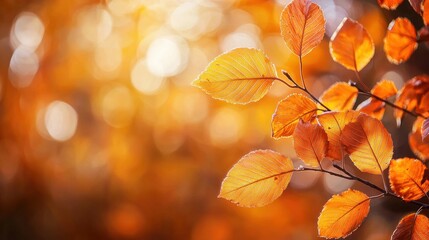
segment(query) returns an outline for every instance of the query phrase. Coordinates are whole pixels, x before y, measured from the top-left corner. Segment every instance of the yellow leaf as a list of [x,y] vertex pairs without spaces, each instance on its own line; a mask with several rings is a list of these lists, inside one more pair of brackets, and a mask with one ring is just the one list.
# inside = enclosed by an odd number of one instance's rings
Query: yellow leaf
[[275,67],[265,55],[262,51],[256,49],[244,48],[239,48],[223,54],[214,59],[192,84],[199,87],[214,98],[237,104],[246,104],[250,102],[254,102],[259,100],[266,95],[274,80],[278,79]]
[[341,138],[341,142],[353,163],[360,171],[375,174],[381,174],[389,166],[393,153],[393,143],[390,135],[380,120],[371,117],[365,114],[361,114],[356,120],[355,122],[350,123],[344,127]]
[[359,71],[365,67],[373,57],[375,51],[374,44],[372,39],[368,33],[361,24],[348,18],[344,18],[342,22],[338,27],[334,33],[331,38],[330,45],[330,52],[333,60],[341,64],[348,69],[356,71]]
[[328,145],[328,140],[327,135],[321,126],[317,124],[306,123],[302,121],[299,121],[298,125],[297,125],[293,134],[294,142],[294,147],[297,154],[299,158],[303,160],[307,165],[314,167],[320,166],[320,162],[324,159],[327,151]]
[[370,206],[370,197],[359,191],[350,189],[340,194],[335,195],[325,204],[318,220],[318,226],[319,236],[327,238],[343,238],[349,235],[359,227],[369,212]]
[[292,135],[299,120],[308,121],[312,119],[315,115],[317,111],[317,107],[315,103],[310,99],[300,94],[290,94],[284,99],[278,103],[275,113],[273,114],[272,125],[272,136],[275,138],[288,137]]
[[352,109],[355,103],[356,99],[358,95],[358,89],[346,83],[342,82],[334,83],[330,88],[325,91],[319,99],[323,104],[333,111],[344,111]]
[[286,6],[282,12],[280,21],[281,33],[289,49],[297,55],[300,56],[305,56],[322,41],[325,31],[325,20],[322,11],[318,5],[313,3],[309,0],[293,0],[290,4]]
[[348,111],[346,112],[328,112],[318,115],[317,118],[318,121],[322,126],[327,134],[329,143],[327,157],[331,158],[335,160],[342,160],[343,151],[340,139],[343,130],[346,125],[351,122],[354,122],[359,115],[359,112],[355,111]]
[[399,64],[409,59],[409,58],[418,46],[417,39],[417,34],[415,29],[412,23],[406,18],[401,18],[401,17],[392,21],[389,25],[384,42],[384,50],[389,61],[395,64]]
[[228,173],[222,184],[219,197],[229,200],[239,206],[246,207],[258,207],[266,205],[272,202],[279,197],[286,188],[290,181],[293,170],[293,165],[291,160],[276,152],[269,150],[256,150],[246,155],[239,160]]
[[429,190],[429,180],[425,174],[428,170],[424,164],[420,161],[416,159],[406,158],[402,158],[395,160],[391,161],[389,171],[389,179],[391,187],[395,194],[399,196],[406,201],[417,200],[421,198],[426,195]]
[[[361,112],[365,113],[372,117],[376,118],[380,120],[382,119],[385,111],[385,103],[381,101],[371,97],[365,101],[360,104],[359,105],[356,109],[357,110]],[[390,97],[395,95],[397,93],[397,89],[395,85],[392,81],[386,80],[382,80],[375,85],[371,91],[372,94],[382,99],[386,99]]]
[[397,8],[397,6],[403,2],[403,0],[378,0],[379,5],[384,8],[391,10],[393,10]]
[[395,230],[392,235],[391,240],[429,240],[429,220],[426,216],[419,214],[418,215],[414,214],[409,214],[401,219]]

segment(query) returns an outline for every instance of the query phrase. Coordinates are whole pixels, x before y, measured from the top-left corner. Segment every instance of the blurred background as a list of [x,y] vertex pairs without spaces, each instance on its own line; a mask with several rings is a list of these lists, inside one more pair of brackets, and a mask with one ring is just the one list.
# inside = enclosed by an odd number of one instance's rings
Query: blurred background
[[[230,168],[245,154],[254,149],[274,149],[292,158],[296,167],[301,164],[296,158],[290,139],[271,140],[270,120],[277,102],[291,92],[282,85],[274,84],[268,96],[259,102],[243,106],[233,105],[212,99],[190,84],[215,56],[237,47],[261,48],[280,69],[284,69],[298,77],[298,59],[287,48],[279,33],[279,16],[287,0],[104,0],[49,1],[45,0],[2,0],[0,4],[0,239],[181,239],[204,240],[253,239],[317,239],[317,217],[323,205],[332,195],[353,186],[370,194],[376,193],[358,184],[314,173],[296,173],[284,194],[270,206],[254,209],[240,208],[227,201],[217,198],[222,180]],[[327,22],[325,40],[304,59],[304,73],[310,89],[317,97],[333,82],[354,80],[354,74],[331,60],[327,41],[345,16],[361,21],[372,36],[376,46],[375,58],[360,74],[369,87],[382,79],[393,80],[399,89],[406,80],[429,69],[428,48],[421,45],[407,63],[397,66],[389,64],[382,49],[384,36],[389,22],[397,16],[408,16],[418,29],[424,24],[406,1],[395,12],[381,9],[375,0],[315,0],[324,11]],[[372,209],[364,224],[348,239],[389,239],[401,216],[416,209],[391,199],[379,199],[372,202]],[[413,120],[407,117],[402,128],[396,128],[390,108],[383,119],[395,142],[395,157],[412,156],[406,138]],[[379,176],[361,175],[380,184]]]

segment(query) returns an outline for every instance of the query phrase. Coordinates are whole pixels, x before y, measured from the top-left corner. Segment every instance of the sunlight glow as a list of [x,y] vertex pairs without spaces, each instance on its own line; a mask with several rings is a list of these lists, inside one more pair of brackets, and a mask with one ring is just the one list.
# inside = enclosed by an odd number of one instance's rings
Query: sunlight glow
[[11,44],[14,49],[20,46],[23,46],[29,49],[33,50],[37,49],[42,41],[44,34],[45,28],[43,23],[39,17],[35,14],[31,12],[21,12],[16,19],[11,31]]
[[54,140],[59,141],[65,141],[70,139],[75,133],[77,126],[78,120],[78,116],[76,112],[73,107],[66,103],[61,101],[54,101],[49,104],[46,110],[44,117],[44,121],[47,132]]
[[155,75],[159,77],[168,77],[176,75],[183,71],[186,67],[188,62],[189,54],[189,48],[187,42],[183,39],[177,36],[171,35],[169,36],[165,36],[158,38],[151,42],[148,48],[147,53],[146,60],[147,66],[150,72]]

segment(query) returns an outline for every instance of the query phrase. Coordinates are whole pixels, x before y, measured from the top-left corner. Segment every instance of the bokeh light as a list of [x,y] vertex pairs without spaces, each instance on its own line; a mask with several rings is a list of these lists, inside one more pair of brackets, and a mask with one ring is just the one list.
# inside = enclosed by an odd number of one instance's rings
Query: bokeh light
[[[296,79],[300,76],[298,58],[287,47],[280,33],[279,22],[281,11],[291,0],[260,1],[256,0],[149,0],[61,1],[30,0],[26,1],[3,1],[0,5],[0,106],[0,218],[0,239],[208,239],[317,239],[317,217],[323,205],[330,196],[350,187],[362,188],[358,182],[340,180],[317,172],[295,172],[285,194],[272,204],[262,208],[244,209],[217,198],[222,181],[230,168],[245,154],[255,149],[272,149],[292,158],[295,167],[305,164],[295,155],[292,138],[274,140],[271,136],[271,121],[277,102],[296,90],[288,88],[276,81],[266,96],[259,101],[245,106],[226,103],[212,98],[191,84],[215,57],[224,52],[238,47],[261,48],[277,68],[280,77],[283,69]],[[361,22],[373,37],[377,50],[372,62],[360,72],[361,78],[371,86],[381,79],[393,80],[399,89],[408,78],[428,70],[427,49],[420,47],[409,61],[396,67],[387,61],[382,49],[387,24],[396,16],[410,14],[406,0],[396,13],[381,9],[374,0],[314,0],[324,12],[326,20],[326,34],[320,45],[303,58],[303,73],[309,90],[318,96],[334,82],[356,80],[354,74],[332,60],[329,51],[329,38],[346,15]],[[397,203],[379,199],[367,220],[349,239],[385,239],[393,230],[401,215]],[[408,132],[398,129],[385,117],[393,138],[400,140],[394,155],[409,155],[405,136]],[[379,176],[363,176],[379,182]],[[392,109],[387,109],[385,116],[391,116]],[[384,225],[378,235],[374,229]]]
[[59,141],[65,141],[70,139],[75,133],[77,127],[78,121],[78,116],[76,112],[73,107],[66,103],[61,101],[54,101],[48,105],[44,117],[44,122],[47,132],[54,140]]

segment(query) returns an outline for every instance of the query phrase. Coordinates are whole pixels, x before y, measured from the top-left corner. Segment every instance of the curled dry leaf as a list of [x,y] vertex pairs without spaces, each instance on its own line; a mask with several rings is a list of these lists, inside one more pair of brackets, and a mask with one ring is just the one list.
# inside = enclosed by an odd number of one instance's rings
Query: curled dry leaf
[[314,101],[313,101],[307,97],[300,94],[290,94],[284,99],[278,103],[277,107],[272,119],[272,136],[275,138],[287,137],[292,136],[299,119],[301,119],[306,122],[311,120],[315,116],[317,112],[317,107]]
[[293,0],[290,4],[285,7],[281,14],[280,25],[282,36],[288,47],[292,52],[299,56],[305,56],[322,41],[325,31],[325,21],[322,10],[320,8],[317,4],[313,3],[309,0]]
[[389,177],[390,185],[395,194],[399,196],[406,201],[418,200],[419,199],[426,195],[429,190],[429,180],[425,174],[428,170],[424,164],[420,161],[416,159],[406,158],[402,158],[395,160],[391,161],[389,171]]
[[354,122],[359,115],[359,112],[355,111],[347,111],[345,112],[328,112],[318,115],[317,119],[319,123],[324,129],[328,137],[328,143],[329,141],[328,150],[327,157],[328,157],[334,160],[342,160],[343,152],[342,146],[340,140],[344,128],[349,122]]
[[359,227],[368,214],[370,209],[370,198],[365,194],[359,191],[350,189],[340,194],[335,195],[325,204],[318,219],[318,229],[320,237],[331,238],[343,238],[349,235]]
[[414,214],[409,214],[401,219],[395,230],[392,235],[391,240],[425,240],[429,239],[429,220],[426,216],[419,214],[418,215]]
[[[382,119],[385,111],[385,103],[372,97],[366,100],[357,106],[356,110],[367,114],[372,117],[376,118],[380,120]],[[376,96],[382,99],[386,99],[393,96],[397,94],[397,89],[395,85],[392,81],[387,80],[383,80],[379,82],[372,88],[371,93]]]
[[385,39],[384,40],[384,50],[388,59],[392,63],[399,64],[409,59],[409,58],[418,46],[417,39],[417,34],[415,29],[412,23],[406,18],[401,18],[401,17],[394,20],[389,24]]
[[359,23],[353,20],[346,18],[344,18],[342,22],[338,27],[334,33],[331,38],[330,45],[330,52],[333,60],[341,64],[348,69],[356,71],[359,71],[365,67],[373,57],[375,51],[374,44],[372,39],[364,27]]
[[343,82],[339,82],[334,84],[322,94],[319,100],[332,111],[345,111],[353,109],[356,99],[358,95],[358,89]]
[[341,142],[353,163],[360,171],[373,174],[381,174],[388,166],[393,154],[393,143],[390,135],[380,120],[371,117],[365,114],[361,114],[356,120],[355,122],[350,123],[344,127],[341,138]]
[[293,165],[291,160],[276,152],[269,150],[256,150],[242,157],[231,169],[222,183],[221,189],[219,197],[229,200],[239,206],[246,207],[258,207],[266,205],[272,202],[279,197],[286,188],[290,181],[293,171]]
[[[403,87],[399,90],[398,95],[396,99],[395,104],[396,105],[407,110],[412,111],[418,106],[419,106],[422,98],[429,90],[429,75],[419,75],[407,81]],[[401,124],[401,120],[403,115],[403,111],[395,108],[394,111],[394,115],[398,126],[402,125]],[[421,113],[424,114],[424,112]]]
[[397,8],[397,6],[403,2],[403,0],[378,0],[379,5],[384,8],[391,10],[393,10]]
[[308,122],[299,121],[298,125],[297,125],[293,134],[294,143],[294,147],[297,154],[299,158],[309,166],[316,167],[320,166],[321,161],[324,159],[328,148],[328,140],[327,135],[321,126],[317,124],[313,124]]
[[423,0],[409,0],[409,2],[413,9],[419,14],[423,13],[422,12],[422,6]]
[[261,50],[246,48],[239,48],[223,54],[214,59],[192,84],[199,87],[214,98],[237,104],[246,104],[250,102],[254,102],[259,100],[266,95],[274,80],[278,79],[275,67]]

